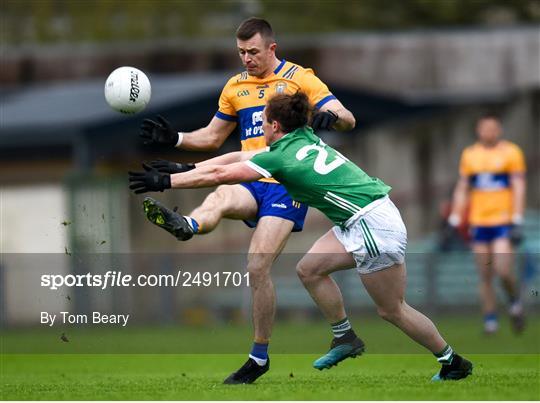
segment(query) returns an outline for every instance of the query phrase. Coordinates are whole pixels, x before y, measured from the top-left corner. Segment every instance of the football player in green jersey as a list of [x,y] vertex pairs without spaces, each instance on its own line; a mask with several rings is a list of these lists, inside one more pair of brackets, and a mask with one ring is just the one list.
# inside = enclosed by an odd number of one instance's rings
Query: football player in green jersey
[[[333,337],[330,350],[312,364],[318,369],[330,368],[346,358],[360,355],[364,350],[364,343],[357,337],[347,317],[341,293],[337,285],[330,276],[332,272],[356,267],[362,282],[375,303],[380,316],[398,327],[411,338],[432,352],[443,366],[432,380],[460,379],[472,374],[472,364],[454,352],[442,337],[430,319],[407,304],[404,298],[406,280],[405,257],[407,233],[399,212],[387,195],[391,188],[379,179],[371,177],[356,165],[318,138],[307,125],[311,109],[307,96],[299,92],[293,95],[277,94],[267,102],[263,116],[263,130],[269,149],[265,151],[232,153],[197,164],[195,169],[188,172],[171,175],[146,167],[144,173],[130,173],[131,188],[145,191],[163,190],[167,188],[193,188],[214,186],[219,184],[254,181],[264,177],[273,177],[283,184],[294,200],[319,209],[333,221],[335,226],[319,239],[297,265],[297,272],[302,282],[332,327]],[[177,236],[183,231],[181,216],[149,197],[142,203],[149,220]]]
[[[354,115],[330,92],[328,87],[309,69],[277,57],[275,35],[269,22],[261,18],[251,17],[241,23],[236,33],[236,48],[245,70],[229,79],[220,96],[218,111],[207,126],[191,132],[178,132],[161,116],[155,121],[146,118],[141,127],[141,136],[147,144],[161,144],[192,151],[212,151],[218,149],[237,127],[240,136],[241,150],[246,151],[261,150],[267,146],[262,129],[262,114],[267,99],[276,92],[292,94],[299,90],[305,92],[318,110],[312,116],[311,126],[315,129],[347,131],[355,127]],[[244,365],[225,379],[225,384],[250,383],[270,369],[268,351],[275,313],[275,293],[271,275],[272,264],[285,246],[291,232],[301,231],[308,206],[293,201],[283,186],[272,179],[263,178],[259,181],[220,186],[206,197],[203,203],[190,213],[185,222],[177,223],[186,230],[176,236],[180,240],[187,240],[195,234],[211,233],[223,218],[241,220],[251,228],[255,228],[249,245],[246,268],[250,278],[253,337],[252,348]],[[190,165],[170,164],[166,161],[153,161],[149,165],[172,174],[190,170]]]

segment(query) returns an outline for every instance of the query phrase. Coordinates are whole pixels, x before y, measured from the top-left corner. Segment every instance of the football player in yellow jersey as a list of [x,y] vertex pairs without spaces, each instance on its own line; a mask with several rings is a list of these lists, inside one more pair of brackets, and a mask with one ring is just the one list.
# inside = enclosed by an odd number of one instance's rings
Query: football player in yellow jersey
[[519,294],[519,288],[513,266],[513,244],[520,242],[525,202],[525,166],[523,154],[520,148],[511,142],[499,139],[503,129],[497,116],[487,115],[480,118],[477,123],[478,142],[463,151],[460,164],[460,178],[454,192],[452,213],[449,218],[450,225],[455,227],[460,224],[460,219],[468,201],[470,204],[469,217],[472,239],[472,248],[475,255],[480,277],[479,289],[484,317],[484,331],[489,334],[498,330],[496,307],[496,296],[493,284],[494,277],[499,275],[510,303],[509,312],[515,332],[521,332],[524,326],[524,316]]
[[[318,108],[311,122],[313,129],[348,131],[355,127],[355,118],[332,94],[324,83],[314,75],[313,71],[276,57],[276,45],[272,28],[267,21],[257,18],[250,18],[241,23],[236,33],[237,49],[245,71],[231,78],[225,86],[219,100],[219,109],[207,126],[189,133],[176,132],[163,117],[158,117],[157,121],[145,120],[141,127],[141,135],[146,143],[168,144],[185,150],[205,151],[218,149],[238,125],[243,151],[263,149],[266,145],[262,128],[263,110],[267,99],[276,93],[294,93],[300,89],[307,94],[311,103]],[[254,331],[254,343],[247,362],[241,368],[226,379],[224,383],[251,383],[269,369],[268,349],[275,313],[275,291],[270,275],[271,266],[283,248],[292,231],[301,231],[307,210],[306,206],[292,200],[283,186],[271,178],[263,181],[232,185],[221,185],[205,199],[201,205],[184,218],[183,229],[176,234],[178,239],[187,240],[194,234],[208,233],[214,229],[222,218],[243,220],[251,227],[256,227],[249,247],[247,267],[252,293],[252,312]],[[178,164],[166,161],[154,161],[148,170],[157,168],[163,172],[176,173],[193,168],[193,164]],[[158,189],[169,188],[170,184],[156,184]]]

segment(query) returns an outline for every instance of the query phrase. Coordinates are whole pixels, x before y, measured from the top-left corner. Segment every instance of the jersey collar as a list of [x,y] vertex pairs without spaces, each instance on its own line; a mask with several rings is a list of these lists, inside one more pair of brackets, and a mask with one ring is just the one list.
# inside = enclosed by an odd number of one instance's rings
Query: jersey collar
[[286,62],[286,60],[282,58],[280,63],[273,72],[276,76],[279,72],[283,67]]

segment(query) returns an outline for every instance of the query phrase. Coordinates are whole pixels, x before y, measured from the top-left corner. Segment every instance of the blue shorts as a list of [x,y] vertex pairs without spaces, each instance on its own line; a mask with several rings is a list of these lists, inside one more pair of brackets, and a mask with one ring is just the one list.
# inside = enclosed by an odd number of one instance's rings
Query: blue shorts
[[291,198],[283,185],[275,183],[259,182],[252,182],[250,183],[242,183],[240,184],[250,191],[257,203],[258,207],[257,216],[254,221],[243,220],[250,228],[256,227],[260,218],[266,216],[271,216],[280,217],[292,221],[294,224],[292,232],[297,232],[302,231],[305,218],[308,210],[308,206],[304,204],[295,201]]
[[511,225],[501,225],[497,226],[472,226],[471,231],[472,241],[479,243],[487,243],[491,242],[496,239],[501,238],[509,238],[510,236]]

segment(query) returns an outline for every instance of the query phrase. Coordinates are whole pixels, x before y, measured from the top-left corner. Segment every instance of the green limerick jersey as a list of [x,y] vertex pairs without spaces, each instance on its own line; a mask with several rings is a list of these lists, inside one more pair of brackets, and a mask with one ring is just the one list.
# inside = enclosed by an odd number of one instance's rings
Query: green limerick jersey
[[284,186],[293,199],[319,209],[337,225],[341,226],[358,211],[372,202],[388,194],[391,188],[379,179],[370,177],[360,168],[337,151],[327,145],[308,127],[303,127],[289,133],[272,144],[268,151],[260,153],[251,158],[246,164],[266,178],[274,177]]

